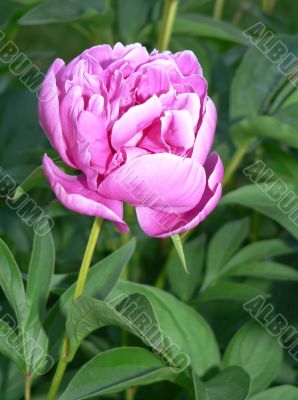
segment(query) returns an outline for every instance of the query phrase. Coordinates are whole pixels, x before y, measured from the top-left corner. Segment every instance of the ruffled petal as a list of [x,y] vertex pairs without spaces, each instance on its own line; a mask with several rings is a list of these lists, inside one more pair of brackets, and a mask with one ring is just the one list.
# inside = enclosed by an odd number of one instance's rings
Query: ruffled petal
[[59,89],[57,86],[56,75],[64,69],[64,61],[57,58],[50,68],[42,84],[39,96],[39,118],[40,124],[52,145],[58,152],[64,162],[70,166],[76,167],[67,154],[67,146],[65,138],[63,134],[60,118],[59,103]]
[[202,123],[198,131],[195,142],[192,154],[192,158],[199,162],[199,163],[204,164],[210,151],[213,144],[214,137],[216,126],[217,118],[217,114],[215,106],[212,100],[209,97],[206,103],[205,114],[204,112]]
[[117,150],[124,146],[132,146],[136,145],[142,134],[142,130],[149,126],[153,121],[161,115],[162,109],[161,103],[157,96],[153,96],[142,104],[132,107],[118,120],[114,124],[112,132],[111,141],[113,148]]
[[95,192],[90,190],[87,186],[85,177],[83,175],[79,176],[70,176],[61,171],[46,154],[43,159],[43,164],[44,172],[49,181],[53,191],[61,203],[67,208],[78,213],[86,215],[95,216],[113,221],[121,231],[126,232],[129,230],[126,224],[123,220],[123,204],[119,201],[107,199]]
[[159,153],[140,156],[123,165],[105,178],[99,186],[99,193],[106,197],[126,202],[134,206],[144,206],[167,212],[184,212],[190,210],[199,202],[204,191],[206,179],[204,168],[198,163],[188,158],[184,158],[171,154]]
[[217,153],[213,153],[209,156],[205,166],[207,177],[207,184],[203,195],[201,199],[193,209],[185,213],[173,213],[171,214],[153,210],[152,208],[144,207],[137,207],[136,210],[139,223],[141,227],[147,235],[157,237],[163,238],[181,233],[189,230],[195,227],[207,217],[214,209],[220,200],[222,191],[223,165]]
[[193,74],[197,74],[201,76],[203,75],[202,69],[199,63],[197,58],[193,52],[189,50],[184,50],[186,51],[179,52],[174,54],[173,57],[180,70],[184,76],[188,76]]

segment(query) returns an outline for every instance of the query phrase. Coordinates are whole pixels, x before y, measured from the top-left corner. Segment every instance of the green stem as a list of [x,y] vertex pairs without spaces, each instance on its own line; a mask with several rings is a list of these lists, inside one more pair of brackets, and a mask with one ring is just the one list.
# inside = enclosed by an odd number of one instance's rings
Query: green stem
[[171,35],[177,11],[179,0],[165,0],[165,3],[163,16],[160,33],[158,42],[157,47],[160,52],[167,50],[169,45]]
[[[74,295],[74,299],[76,299],[82,295],[83,293],[90,266],[94,252],[97,241],[100,234],[102,224],[102,220],[98,218],[95,218],[90,234],[89,238],[79,273]],[[60,356],[55,374],[52,382],[48,396],[48,400],[55,400],[64,375],[66,369],[68,364],[69,343],[69,339],[66,334],[63,341],[62,350]]]
[[243,144],[235,153],[232,159],[225,172],[224,178],[223,181],[223,186],[226,186],[229,182],[239,165],[242,161],[249,147],[250,143],[251,142],[246,142],[248,143]]
[[222,18],[223,11],[225,2],[225,0],[216,0],[214,8],[213,16],[214,20],[221,20]]
[[30,400],[31,398],[31,375],[30,373],[26,373],[25,380],[25,400]]

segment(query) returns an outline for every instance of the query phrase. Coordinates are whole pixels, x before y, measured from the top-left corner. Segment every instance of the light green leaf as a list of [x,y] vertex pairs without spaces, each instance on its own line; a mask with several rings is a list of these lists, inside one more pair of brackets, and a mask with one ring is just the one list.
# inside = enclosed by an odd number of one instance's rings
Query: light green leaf
[[173,235],[175,236],[171,236],[174,246],[177,252],[179,258],[186,274],[189,274],[189,271],[187,266],[185,257],[184,252],[183,245],[181,239],[179,235]]
[[203,290],[214,280],[222,274],[222,268],[225,264],[238,249],[247,236],[249,228],[249,218],[239,220],[230,222],[222,226],[213,237],[208,247],[207,258],[207,267],[202,289]]
[[297,185],[289,184],[287,186],[287,193],[281,201],[273,201],[272,196],[273,192],[269,192],[271,188],[268,190],[268,184],[259,184],[257,185],[247,185],[226,194],[223,198],[221,202],[222,205],[233,204],[237,204],[249,207],[259,212],[276,221],[292,234],[298,240],[298,225],[296,222],[298,210],[295,203],[292,202],[293,207],[288,208],[285,213],[280,206],[284,203],[285,206],[291,193],[298,193]]
[[241,276],[254,277],[266,279],[285,281],[298,281],[298,272],[294,269],[288,266],[279,263],[271,262],[252,262],[245,264],[236,266],[230,269],[227,274],[229,276]]
[[187,275],[181,267],[181,262],[178,256],[171,258],[170,259],[167,264],[168,275],[172,290],[178,296],[184,301],[188,301],[193,295],[201,282],[205,256],[205,236],[201,234],[201,236],[191,241],[187,241],[184,246],[184,252],[189,272]]
[[[156,288],[124,281],[119,281],[108,297],[111,300],[125,294],[139,293],[144,295],[150,302],[152,306],[159,326],[167,340],[164,339],[164,345],[170,358],[174,360],[176,365],[179,360],[179,369],[184,368],[190,361],[194,369],[199,377],[211,368],[219,365],[219,350],[213,333],[207,322],[192,308],[177,299],[168,293]],[[173,348],[177,349],[172,354]],[[181,357],[177,358],[177,352]]]
[[83,340],[92,332],[105,326],[117,326],[136,335],[148,345],[152,347],[157,351],[161,349],[160,344],[162,340],[162,335],[159,329],[151,304],[145,296],[138,294],[134,294],[117,299],[113,304],[87,297],[80,297],[73,305],[69,311],[66,328],[70,339],[69,360],[71,360]]
[[284,386],[280,386],[272,388],[271,388],[263,392],[257,394],[251,397],[250,400],[297,400],[298,398],[298,388],[288,385],[282,385]]
[[103,13],[105,9],[105,2],[102,0],[50,0],[38,5],[32,9],[19,20],[19,23],[23,25],[37,25],[72,21],[76,20],[87,15],[94,15]]
[[[298,147],[298,132],[297,125],[298,121],[297,112],[296,113],[296,128],[284,120],[282,120],[280,115],[272,116],[262,115],[244,119],[233,125],[229,131],[236,146],[239,147],[248,140],[254,141],[254,140],[262,138],[269,138],[290,146],[297,149]],[[298,109],[295,106],[295,111]]]
[[25,292],[21,274],[17,264],[12,254],[6,244],[0,239],[0,266],[1,264],[0,273],[0,285],[5,295],[16,315],[19,323],[23,320],[24,313],[25,309]]
[[[131,240],[131,241],[95,265],[90,269],[85,287],[84,295],[89,296],[94,296],[102,300],[105,299],[116,283],[120,276],[122,270],[127,264],[135,249],[135,240]],[[49,352],[53,358],[57,358],[60,348],[65,328],[66,318],[67,313],[72,304],[75,288],[75,283],[60,297],[58,301],[50,311],[45,322],[45,329],[50,339],[49,348]]]
[[241,44],[246,46],[249,45],[249,41],[244,37],[241,31],[230,24],[222,21],[216,21],[209,17],[196,14],[180,14],[174,23],[173,32],[175,34],[180,34],[201,37],[213,38],[219,40],[231,42]]
[[172,378],[174,374],[172,370],[164,365],[156,356],[145,349],[139,348],[127,348],[123,347],[110,350],[100,354],[92,359],[83,366],[73,378],[59,400],[75,400],[93,398],[101,395],[119,392],[129,387],[133,386],[148,385],[148,384]]
[[228,346],[224,355],[223,362],[223,367],[225,368],[229,366],[240,366],[250,375],[251,381],[251,395],[267,388],[276,376],[281,366],[283,351],[276,338],[272,336],[261,326],[255,322],[251,322],[251,323],[244,325],[234,336]]

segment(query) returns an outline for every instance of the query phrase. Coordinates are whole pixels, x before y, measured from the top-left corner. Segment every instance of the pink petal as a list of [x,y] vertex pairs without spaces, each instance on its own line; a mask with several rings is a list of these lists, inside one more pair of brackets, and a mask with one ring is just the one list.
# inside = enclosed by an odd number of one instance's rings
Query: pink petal
[[95,216],[113,221],[122,232],[127,232],[128,228],[126,224],[123,220],[123,204],[119,201],[107,199],[95,192],[90,190],[87,186],[85,177],[83,175],[79,176],[70,176],[61,171],[46,154],[43,159],[43,164],[44,172],[50,183],[52,189],[60,202],[67,208],[81,214]]
[[158,118],[161,114],[162,108],[160,101],[155,95],[142,104],[132,107],[118,120],[115,123],[112,130],[111,142],[114,149],[118,150],[123,146],[132,146],[136,145],[142,134],[142,130],[152,124],[154,120]]
[[165,122],[166,126],[163,127],[164,132],[163,135],[166,142],[171,148],[180,148],[185,151],[193,146],[195,137],[194,134],[192,120],[191,116],[187,110],[176,110],[172,111],[165,111]]
[[102,182],[99,187],[99,192],[106,197],[123,201],[135,206],[144,206],[168,212],[184,212],[193,208],[199,201],[204,191],[206,178],[204,168],[198,163],[188,158],[183,158],[172,154],[160,153],[140,156],[125,164],[109,175]]
[[59,111],[59,89],[57,86],[56,76],[64,67],[64,62],[58,58],[52,65],[49,70],[42,85],[39,95],[39,116],[40,124],[46,134],[52,145],[57,151],[65,163],[73,167],[76,167],[67,154],[67,145],[62,130]]
[[146,100],[150,97],[155,94],[158,96],[169,91],[171,87],[171,84],[166,70],[158,68],[153,68],[149,66],[143,71],[141,76],[141,80],[137,86],[137,92],[136,90],[137,98],[142,102]]
[[214,209],[220,200],[222,191],[223,166],[219,157],[216,153],[212,153],[209,157],[204,167],[207,175],[207,184],[203,196],[193,209],[185,213],[173,213],[171,214],[153,210],[152,208],[144,207],[137,207],[136,210],[139,223],[144,232],[150,236],[153,236],[162,238],[178,234],[189,230],[195,227],[207,217]]
[[203,75],[202,69],[199,63],[197,58],[193,52],[189,50],[185,50],[187,51],[180,52],[173,55],[173,57],[180,70],[183,74],[184,76],[188,76],[194,74]]
[[193,150],[192,157],[194,159],[200,163],[204,164],[210,151],[213,144],[214,137],[216,126],[217,118],[217,114],[215,106],[212,100],[209,97],[206,103],[206,107],[202,122],[197,134]]

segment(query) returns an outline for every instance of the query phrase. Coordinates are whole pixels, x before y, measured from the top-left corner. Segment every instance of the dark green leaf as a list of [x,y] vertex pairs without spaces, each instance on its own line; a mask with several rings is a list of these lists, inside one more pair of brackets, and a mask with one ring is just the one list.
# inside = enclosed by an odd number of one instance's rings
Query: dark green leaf
[[[274,188],[270,187],[268,190],[268,184],[259,184],[257,185],[246,185],[229,193],[224,196],[221,203],[222,205],[233,204],[237,204],[252,208],[261,213],[276,221],[292,234],[298,240],[298,233],[297,214],[298,210],[296,207],[296,198],[291,195],[297,193],[298,191],[297,185],[289,184],[287,185],[287,189],[284,196],[280,195],[278,192],[274,194]],[[277,195],[278,201],[273,200]],[[284,208],[286,212],[283,211]]]
[[0,319],[0,353],[14,362],[24,374],[26,370],[25,362],[22,356],[21,347],[21,341],[12,327],[7,323],[4,320]]
[[227,275],[232,276],[245,276],[284,281],[298,281],[298,272],[294,269],[288,266],[279,263],[269,262],[253,262],[237,266],[232,268],[228,271]]
[[[84,294],[88,296],[95,296],[101,300],[105,299],[118,280],[122,270],[126,265],[131,257],[135,249],[135,240],[133,240],[128,243],[92,267],[89,272],[85,288]],[[65,327],[66,317],[67,313],[71,306],[73,299],[75,288],[75,283],[61,296],[55,306],[50,311],[44,326],[50,339],[49,352],[54,358],[57,357],[61,344]]]
[[[173,365],[175,368],[179,360],[179,369],[184,368],[190,361],[194,369],[199,377],[211,368],[217,366],[219,362],[219,353],[216,341],[213,333],[206,321],[192,308],[178,300],[168,293],[153,287],[122,281],[120,280],[108,297],[112,300],[125,294],[141,293],[150,301],[160,328],[164,334],[164,345],[168,355],[174,361]],[[175,347],[175,353],[171,352]],[[171,345],[167,347],[168,341]],[[177,352],[181,357],[177,357]]]
[[35,25],[46,24],[70,21],[74,21],[86,15],[91,14],[103,13],[105,8],[105,4],[103,0],[51,0],[36,6],[36,7],[31,10],[20,19],[19,23],[23,25]]
[[16,315],[19,323],[23,320],[25,308],[25,292],[23,283],[20,271],[16,262],[12,254],[6,244],[0,239],[0,284],[3,291],[10,304]]
[[[162,335],[159,329],[151,304],[145,296],[138,294],[133,294],[116,300],[113,304],[87,297],[80,297],[73,305],[69,312],[66,328],[70,339],[69,358],[71,360],[82,341],[93,331],[106,326],[117,326],[134,334],[140,338],[148,345],[152,347],[157,351],[160,350],[160,343],[162,339]],[[152,336],[153,340],[150,339]]]
[[250,387],[250,378],[248,374],[242,368],[238,367],[229,367],[222,371],[213,378],[206,382],[204,385],[195,378],[196,400],[243,400],[247,399]]
[[224,355],[223,362],[223,367],[234,366],[239,366],[249,373],[251,380],[251,395],[267,388],[276,376],[281,366],[283,352],[281,347],[278,342],[276,337],[271,336],[265,329],[256,322],[252,322],[242,327],[235,335],[230,342]]
[[85,364],[77,373],[71,381],[65,391],[60,398],[60,400],[75,400],[93,398],[100,395],[113,393],[121,391],[129,387],[138,385],[144,385],[172,378],[173,372],[170,368],[166,367],[156,356],[145,349],[139,348],[127,348],[123,347],[107,351],[98,355]]
[[240,30],[229,24],[221,21],[216,21],[209,17],[196,14],[183,14],[179,15],[174,24],[173,33],[176,34],[180,34],[194,36],[212,38],[219,40],[227,41],[244,45],[249,45],[249,41],[245,38]]
[[240,220],[231,222],[226,224],[219,229],[213,237],[208,247],[207,260],[207,268],[202,290],[206,288],[212,281],[222,274],[222,268],[231,257],[238,249],[247,236],[249,228],[249,219],[247,218]]
[[232,257],[228,263],[224,266],[224,271],[227,271],[233,267],[252,262],[260,260],[265,260],[274,257],[293,253],[293,252],[297,251],[297,248],[279,239],[270,239],[268,240],[264,240],[252,243],[244,247]]
[[205,290],[200,294],[200,296],[193,302],[198,303],[213,301],[218,300],[230,300],[239,301],[243,302],[259,295],[267,296],[266,294],[256,287],[241,283],[227,282],[223,281],[219,281]]

